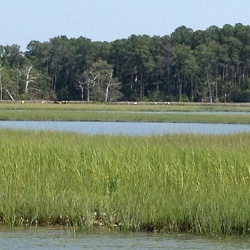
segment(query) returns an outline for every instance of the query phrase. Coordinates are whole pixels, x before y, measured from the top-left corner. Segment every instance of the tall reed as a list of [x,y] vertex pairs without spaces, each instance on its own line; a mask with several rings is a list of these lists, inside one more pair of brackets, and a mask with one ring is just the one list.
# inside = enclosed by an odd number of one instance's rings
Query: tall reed
[[176,135],[137,137],[128,136],[84,135],[66,133],[44,132],[32,132],[1,130],[0,145],[1,156],[0,161],[0,220],[5,224],[10,226],[31,225],[70,225],[82,229],[89,229],[95,226],[101,226],[111,228],[118,227],[125,230],[133,230],[191,232],[201,234],[248,234],[250,217],[250,156],[249,152],[250,140],[250,134],[228,135],[224,136]]

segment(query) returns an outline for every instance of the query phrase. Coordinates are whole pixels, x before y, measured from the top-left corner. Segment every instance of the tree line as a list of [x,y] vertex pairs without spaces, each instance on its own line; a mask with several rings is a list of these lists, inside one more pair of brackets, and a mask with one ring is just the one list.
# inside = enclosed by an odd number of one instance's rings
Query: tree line
[[32,41],[27,45],[27,50],[23,53],[18,45],[0,46],[0,100],[15,100],[36,99],[94,101],[102,102],[123,101],[163,101],[216,102],[250,102],[250,26],[239,23],[234,26],[227,24],[222,27],[212,26],[204,30],[195,31],[185,26],[178,27],[172,34],[163,36],[132,35],[126,39],[119,39],[112,42],[94,42],[85,37],[69,38],[65,36],[55,37],[46,42]]

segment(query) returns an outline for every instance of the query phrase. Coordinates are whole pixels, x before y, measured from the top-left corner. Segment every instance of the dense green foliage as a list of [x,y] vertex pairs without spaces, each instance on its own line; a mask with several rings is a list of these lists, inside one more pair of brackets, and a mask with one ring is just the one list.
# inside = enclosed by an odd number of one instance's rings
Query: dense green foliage
[[184,26],[178,27],[172,34],[161,37],[155,36],[151,37],[146,35],[132,35],[126,39],[121,39],[111,42],[93,42],[89,39],[82,37],[69,39],[65,36],[51,38],[48,42],[31,41],[28,45],[26,52],[21,52],[17,45],[7,46],[0,46],[0,63],[1,99],[48,99],[71,100],[98,101],[104,102],[121,100],[130,101],[163,101],[246,102],[250,102],[250,80],[249,76],[250,68],[249,64],[250,54],[250,27],[239,23],[234,26],[226,24],[221,28],[212,26],[205,30],[194,31]]
[[0,146],[1,154],[0,185],[0,222],[10,226],[31,225],[71,225],[85,230],[94,226],[113,227],[119,226],[125,230],[154,230],[201,233],[210,234],[248,234],[250,217],[249,209],[250,161],[249,149],[250,141],[250,136],[246,134],[223,136],[211,136],[177,135],[139,137],[121,136],[93,136],[62,133],[36,132],[28,132],[1,130]]

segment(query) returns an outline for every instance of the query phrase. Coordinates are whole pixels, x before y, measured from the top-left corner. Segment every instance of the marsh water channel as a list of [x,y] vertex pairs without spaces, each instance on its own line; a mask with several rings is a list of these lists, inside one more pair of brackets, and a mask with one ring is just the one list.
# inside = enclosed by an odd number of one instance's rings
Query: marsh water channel
[[197,134],[230,134],[235,133],[250,132],[250,125],[238,124],[218,124],[196,123],[177,123],[135,122],[83,122],[61,121],[0,121],[0,128],[20,129],[25,130],[37,130],[60,131],[80,133],[91,134],[114,134],[137,135],[168,134],[184,133]]
[[221,249],[233,250],[240,249],[250,249],[250,238],[222,238],[218,237],[211,239],[203,237],[184,235],[164,235],[140,233],[131,234],[98,232],[93,234],[80,233],[75,235],[69,230],[38,229],[39,230],[22,230],[0,231],[1,249],[32,249],[37,250],[44,249],[48,250],[57,249],[65,249],[69,250],[78,249],[100,249],[104,250],[113,249],[113,250],[118,249],[122,250],[129,249],[150,249],[154,250],[161,249],[169,249],[173,250],[188,249],[204,249],[208,250]]

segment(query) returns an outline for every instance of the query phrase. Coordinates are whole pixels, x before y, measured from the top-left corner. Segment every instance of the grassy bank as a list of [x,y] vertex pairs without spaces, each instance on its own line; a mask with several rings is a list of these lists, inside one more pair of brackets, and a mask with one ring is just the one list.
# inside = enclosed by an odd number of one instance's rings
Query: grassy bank
[[217,103],[180,103],[172,103],[168,105],[164,103],[160,103],[156,105],[153,103],[138,102],[136,106],[133,102],[115,103],[97,103],[75,102],[70,102],[67,104],[55,104],[52,102],[45,104],[40,103],[42,102],[25,102],[25,104],[21,104],[20,102],[0,102],[0,111],[3,110],[60,110],[83,111],[165,111],[182,111],[187,112],[218,111],[232,111],[239,112],[243,111],[246,112],[250,112],[250,103],[241,104]]
[[[0,120],[38,120],[42,121],[46,120],[55,121],[120,121],[143,122],[185,122],[208,123],[220,123],[243,124],[250,124],[250,114],[243,114],[239,111],[249,111],[249,107],[227,106],[184,106],[172,105],[168,106],[164,105],[123,105],[119,104],[115,105],[103,104],[69,104],[65,105],[51,104],[29,103],[22,105],[18,103],[14,104],[0,104]],[[201,111],[238,111],[236,114],[206,114]],[[177,111],[184,111],[187,113],[182,113]],[[178,113],[171,113],[172,110]],[[196,111],[199,113],[190,113]],[[147,111],[151,111],[148,114]]]
[[250,179],[250,156],[249,152],[250,140],[250,134],[231,135],[227,136],[173,135],[140,137],[120,136],[102,136],[78,135],[66,133],[38,132],[28,132],[1,130],[0,147],[1,156],[0,181],[0,222],[8,226],[34,225],[70,225],[77,229],[90,229],[96,226],[108,228],[120,228],[124,230],[138,230],[174,232],[190,232],[200,234],[248,234],[250,225],[250,197],[249,193]]

